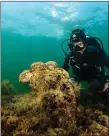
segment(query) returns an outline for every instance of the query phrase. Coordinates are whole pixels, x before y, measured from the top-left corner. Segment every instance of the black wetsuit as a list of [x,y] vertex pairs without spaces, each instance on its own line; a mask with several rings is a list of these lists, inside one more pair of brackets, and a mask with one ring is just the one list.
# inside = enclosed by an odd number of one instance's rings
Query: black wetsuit
[[98,44],[99,44],[98,41],[92,38],[87,38],[87,47],[82,56],[80,60],[78,61],[77,62],[73,53],[74,52],[69,53],[69,55],[65,57],[65,61],[63,67],[66,71],[68,71],[71,65],[74,75],[75,73],[75,80],[79,81],[83,80],[82,81],[92,82],[90,81],[96,80],[101,81],[99,82],[104,83],[106,80],[104,65],[105,66],[109,69],[109,58],[104,51],[105,50],[102,50]]

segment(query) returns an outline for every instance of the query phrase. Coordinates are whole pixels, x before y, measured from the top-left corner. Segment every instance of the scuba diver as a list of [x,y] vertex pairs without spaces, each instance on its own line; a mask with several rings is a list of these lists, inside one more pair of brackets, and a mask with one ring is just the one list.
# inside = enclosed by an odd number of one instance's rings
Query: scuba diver
[[[68,45],[68,49],[70,49],[69,55],[65,50],[64,51],[63,45],[68,39],[63,41],[62,44],[62,49],[65,54],[65,59],[63,67],[67,72],[71,66],[72,67],[73,73],[75,76],[75,77],[71,79],[76,82],[86,81],[89,85],[94,83],[95,85],[96,86],[94,92],[100,94],[98,93],[108,92],[109,88],[108,75],[106,75],[105,70],[105,65],[109,70],[109,58],[104,51],[102,42],[99,38],[90,36],[86,36],[85,31],[80,29],[77,29],[73,30],[70,36],[70,42]],[[92,90],[91,86],[90,88],[90,89]],[[94,87],[93,88],[94,90]]]

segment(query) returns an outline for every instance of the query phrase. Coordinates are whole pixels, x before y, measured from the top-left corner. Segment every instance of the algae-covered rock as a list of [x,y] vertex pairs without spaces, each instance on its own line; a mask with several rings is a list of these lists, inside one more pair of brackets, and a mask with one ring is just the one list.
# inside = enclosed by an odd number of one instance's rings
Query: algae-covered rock
[[90,108],[81,106],[78,106],[77,111],[77,124],[78,128],[82,128],[80,130],[79,136],[100,136],[104,135],[102,136],[107,136],[108,132],[108,126],[109,128],[108,120],[109,120],[108,116],[104,115],[103,112],[98,110],[94,108]]
[[101,125],[96,122],[95,122],[91,125],[90,125],[86,131],[86,132],[83,133],[79,136],[108,136],[108,130],[109,132],[108,128],[105,127]]
[[25,70],[21,75],[20,73],[19,81],[22,81],[24,83],[28,83],[29,82],[32,75],[30,71],[29,70]]
[[[30,68],[30,70],[26,70],[20,74],[19,79],[20,82],[25,83],[29,83],[29,84],[33,91],[29,94],[22,96],[14,101],[15,102],[9,105],[11,106],[6,109],[9,111],[13,110],[10,108],[14,106],[14,115],[6,115],[5,112],[2,112],[2,121],[4,125],[10,127],[10,122],[13,122],[15,130],[11,129],[10,131],[14,134],[12,135],[41,135],[43,136],[51,134],[56,136],[67,135],[70,133],[74,133],[72,132],[75,131],[76,125],[76,100],[78,96],[79,98],[79,88],[76,84],[72,84],[71,80],[69,78],[69,74],[63,69],[58,67],[56,63],[51,61],[46,63],[39,62],[33,63]],[[17,120],[17,124],[16,126],[16,122]],[[2,130],[4,130],[5,131],[3,127]],[[8,134],[8,130],[6,130],[7,132]],[[7,120],[5,119],[8,118]]]
[[63,69],[58,67],[56,63],[56,62],[51,61],[46,63],[38,62],[31,64],[30,69],[22,72],[19,77],[19,81],[23,83],[28,83],[31,88],[32,88],[32,92],[13,99],[13,103],[10,104],[2,108],[2,121],[1,119],[2,125],[2,136],[57,136],[106,136],[108,129],[108,117],[105,115],[100,111],[93,108],[88,107],[84,107],[80,105],[79,106],[77,101],[80,96],[79,90],[80,88],[77,84],[71,81],[68,73]]

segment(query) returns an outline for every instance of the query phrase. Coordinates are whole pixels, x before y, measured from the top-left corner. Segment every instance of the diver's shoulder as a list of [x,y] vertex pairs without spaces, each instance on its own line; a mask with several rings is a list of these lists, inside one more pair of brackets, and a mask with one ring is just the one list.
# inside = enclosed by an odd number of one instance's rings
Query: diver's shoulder
[[96,47],[92,46],[87,46],[87,52],[94,53],[95,52],[99,52],[99,51]]
[[88,43],[90,42],[93,43],[91,42],[96,42],[96,41],[95,37],[90,36],[86,36],[86,39]]
[[96,38],[88,36],[86,37],[87,39],[87,50],[90,52],[97,52],[101,51],[101,49],[100,45],[96,39]]

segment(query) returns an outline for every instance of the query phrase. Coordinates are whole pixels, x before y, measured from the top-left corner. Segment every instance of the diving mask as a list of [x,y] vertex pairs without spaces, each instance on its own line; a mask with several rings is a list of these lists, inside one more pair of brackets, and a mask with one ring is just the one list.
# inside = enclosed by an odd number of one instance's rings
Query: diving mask
[[85,48],[86,44],[80,39],[76,39],[74,40],[73,40],[71,45],[69,46],[73,46],[69,49],[72,49],[73,52],[77,51],[81,51]]
[[77,41],[73,42],[71,46],[72,46],[72,50],[75,60],[79,62],[80,60],[81,62],[81,58],[84,51],[86,47],[86,45],[83,41],[79,40],[75,40]]
[[79,41],[80,42],[77,42],[73,44],[73,48],[77,51],[82,50],[85,46],[83,42]]

